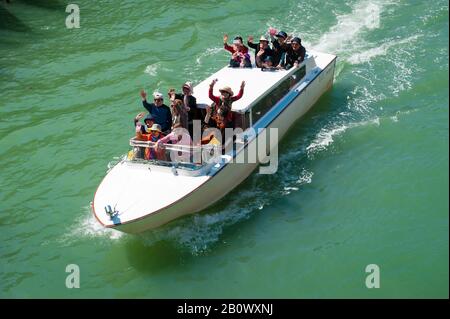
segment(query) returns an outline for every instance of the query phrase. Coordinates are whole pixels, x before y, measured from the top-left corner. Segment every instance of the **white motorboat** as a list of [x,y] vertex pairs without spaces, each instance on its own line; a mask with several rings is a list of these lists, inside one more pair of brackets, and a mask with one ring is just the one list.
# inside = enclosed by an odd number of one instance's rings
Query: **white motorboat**
[[[234,125],[242,128],[243,133],[237,135],[230,150],[214,157],[214,161],[179,162],[155,160],[148,161],[126,156],[109,171],[97,189],[91,207],[96,219],[104,226],[128,233],[137,233],[158,227],[180,217],[201,211],[223,197],[244,180],[263,162],[259,157],[254,161],[236,161],[239,157],[257,146],[261,139],[268,139],[262,132],[277,128],[277,138],[281,139],[294,122],[303,116],[333,84],[336,56],[308,50],[305,60],[298,66],[287,70],[269,71],[265,72],[258,68],[244,69],[225,67],[195,86],[194,90],[198,105],[203,108],[211,104],[208,94],[209,85],[213,79],[218,79],[218,85],[227,85],[237,90],[242,81],[246,82],[244,96],[233,103],[232,110],[238,115]],[[166,145],[166,151],[191,152],[211,152],[211,147]],[[140,142],[132,138],[129,143],[133,148],[151,146],[152,142]],[[269,145],[265,150],[270,153],[276,145]]]

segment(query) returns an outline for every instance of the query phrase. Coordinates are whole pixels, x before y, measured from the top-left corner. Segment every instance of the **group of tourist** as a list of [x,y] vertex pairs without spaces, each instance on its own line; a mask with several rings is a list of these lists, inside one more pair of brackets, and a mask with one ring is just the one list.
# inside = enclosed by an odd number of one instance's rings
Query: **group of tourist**
[[[189,145],[190,141],[190,137],[186,132],[187,129],[192,135],[192,124],[194,120],[201,120],[201,112],[197,107],[197,103],[193,93],[192,82],[185,82],[182,87],[182,93],[176,93],[174,89],[170,89],[168,93],[170,104],[170,109],[164,102],[164,97],[162,93],[158,92],[153,92],[153,103],[147,102],[147,93],[142,89],[140,93],[143,106],[148,112],[147,116],[144,112],[138,114],[133,121],[136,128],[136,139],[144,141],[154,142],[157,147],[149,148],[145,148],[144,153],[139,156],[145,159],[160,159],[163,155],[163,151],[160,145],[169,142],[181,145]],[[144,124],[139,123],[141,119],[144,119]]]
[[[142,89],[140,93],[143,106],[149,113],[139,113],[134,120],[137,140],[154,142],[155,147],[145,148],[139,157],[146,159],[162,159],[164,155],[163,144],[168,143],[182,145],[190,145],[193,134],[193,122],[197,120],[201,121],[203,130],[206,127],[212,127],[221,131],[223,139],[225,128],[234,128],[234,114],[231,110],[233,102],[239,100],[244,94],[245,81],[242,82],[237,96],[229,86],[224,86],[219,89],[220,96],[215,96],[213,92],[217,80],[213,80],[209,87],[209,97],[213,103],[206,110],[198,108],[196,99],[193,95],[193,87],[191,82],[184,83],[182,87],[182,93],[176,93],[175,89],[169,89],[168,94],[170,107],[165,104],[163,94],[159,92],[153,92],[153,103],[147,102],[147,93]],[[224,48],[232,54],[230,61],[230,67],[237,68],[253,68],[249,52],[249,47],[255,50],[255,66],[264,70],[288,69],[298,66],[305,58],[305,49],[301,44],[301,38],[289,36],[283,31],[278,31],[269,28],[272,46],[270,46],[269,41],[265,36],[261,36],[258,43],[254,43],[253,36],[248,36],[247,47],[243,43],[242,37],[238,36],[234,38],[232,45],[228,45],[228,35],[223,36]],[[201,141],[202,145],[213,141],[214,135],[210,135]],[[218,142],[224,145],[224,140]],[[143,119],[144,124],[139,123]]]
[[269,41],[264,35],[260,37],[259,42],[255,44],[253,35],[248,37],[247,46],[244,45],[242,37],[238,36],[234,37],[231,47],[228,43],[228,35],[225,34],[223,38],[224,48],[232,54],[232,56],[229,63],[230,67],[251,68],[252,65],[248,47],[255,50],[255,63],[256,67],[264,69],[289,69],[296,66],[304,60],[306,52],[299,37],[294,37],[283,31],[278,31],[270,27],[269,32],[272,46],[270,46]]
[[[137,115],[134,120],[134,124],[136,128],[136,140],[155,142],[156,147],[150,148],[145,148],[144,152],[139,156],[145,159],[161,159],[164,155],[164,151],[162,145],[169,142],[178,145],[190,145],[193,131],[193,120],[199,120],[204,124],[202,128],[211,127],[219,129],[224,137],[224,128],[232,128],[234,121],[233,113],[231,110],[233,102],[241,98],[244,92],[245,82],[242,82],[239,93],[235,95],[230,87],[226,86],[219,89],[220,96],[215,96],[213,92],[217,80],[213,80],[210,85],[209,92],[209,96],[213,103],[204,110],[198,109],[196,99],[193,95],[192,85],[189,81],[182,86],[183,94],[177,94],[174,89],[170,89],[168,93],[170,104],[170,108],[165,104],[163,94],[158,92],[153,92],[153,103],[147,102],[147,95],[143,89],[140,93],[144,107],[149,113],[142,112]],[[210,135],[201,141],[202,143],[210,143],[214,136]],[[143,124],[139,123],[142,118]]]

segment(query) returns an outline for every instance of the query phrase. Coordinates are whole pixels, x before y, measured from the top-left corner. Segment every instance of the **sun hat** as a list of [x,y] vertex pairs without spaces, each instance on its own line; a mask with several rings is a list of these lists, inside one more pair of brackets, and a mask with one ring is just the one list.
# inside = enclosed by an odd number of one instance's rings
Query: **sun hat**
[[263,35],[260,37],[260,41],[259,39],[260,42],[263,41],[269,42],[267,38]]
[[223,92],[225,92],[229,94],[231,95],[229,96],[233,96],[234,94],[232,90],[229,86],[225,86],[223,87],[218,91]]
[[147,131],[156,131],[161,132],[161,127],[160,125],[155,123],[156,124],[151,125],[153,126]]

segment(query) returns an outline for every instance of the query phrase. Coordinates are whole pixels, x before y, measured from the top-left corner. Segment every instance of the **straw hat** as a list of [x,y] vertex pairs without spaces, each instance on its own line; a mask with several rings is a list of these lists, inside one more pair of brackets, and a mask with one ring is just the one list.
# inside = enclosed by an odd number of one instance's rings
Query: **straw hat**
[[259,39],[260,42],[263,41],[269,42],[267,38],[263,35],[260,37],[260,41]]
[[229,94],[231,95],[229,96],[233,96],[234,94],[232,90],[229,86],[225,86],[223,87],[218,91],[223,92],[227,92]]

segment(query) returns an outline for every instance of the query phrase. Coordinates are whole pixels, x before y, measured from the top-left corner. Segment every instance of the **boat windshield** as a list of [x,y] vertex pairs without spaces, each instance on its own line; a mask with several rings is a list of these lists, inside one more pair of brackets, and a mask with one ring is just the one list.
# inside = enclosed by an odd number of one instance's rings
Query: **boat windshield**
[[186,145],[168,144],[160,143],[158,146],[156,142],[146,141],[141,141],[134,137],[130,139],[130,146],[133,148],[128,152],[127,159],[129,161],[164,166],[182,168],[189,170],[197,170],[210,163],[214,163],[218,162],[222,154],[222,149],[221,145],[208,144],[199,146]]

